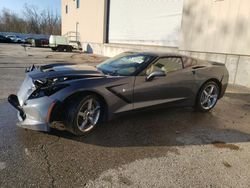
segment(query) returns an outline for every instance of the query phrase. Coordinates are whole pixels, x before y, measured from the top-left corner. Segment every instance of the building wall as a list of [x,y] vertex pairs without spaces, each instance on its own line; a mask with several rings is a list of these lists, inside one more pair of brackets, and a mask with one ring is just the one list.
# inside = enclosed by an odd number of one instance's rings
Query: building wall
[[204,0],[200,1],[194,0],[185,0],[184,4],[181,35],[181,40],[179,48],[182,50],[193,51],[205,52],[224,53],[229,54],[250,55],[250,0]]
[[[102,43],[106,40],[106,0],[80,0],[80,7],[76,9],[76,4],[77,0],[62,0],[62,13],[61,11],[62,19],[62,35],[63,35],[70,31],[74,31],[74,33],[77,29],[80,34],[79,38],[81,42],[85,42]],[[68,7],[68,12],[66,15],[66,4]],[[77,24],[78,22],[78,26],[76,26]]]
[[[248,10],[250,6],[250,0],[244,0],[184,0],[184,2],[180,40],[178,47],[156,46],[136,44],[118,44],[106,43],[107,4],[108,0],[80,0],[80,8],[76,10],[76,0],[62,0],[62,35],[67,32],[76,30],[76,22],[79,22],[80,41],[83,43],[83,50],[92,53],[108,56],[113,56],[125,51],[133,50],[142,51],[154,51],[177,52],[201,59],[210,60],[220,62],[225,64],[229,71],[229,83],[250,87],[250,11]],[[68,14],[65,14],[65,6],[68,5]],[[110,3],[117,0],[111,0]]]
[[109,32],[109,42],[112,43],[135,44],[149,45],[153,45],[177,47],[178,45],[181,26],[182,13],[183,5],[183,0],[110,0]]
[[184,0],[181,36],[179,48],[181,52],[198,58],[220,62],[225,64],[229,71],[230,78],[229,83],[250,87],[250,10],[250,0],[204,0],[200,1],[194,0]]

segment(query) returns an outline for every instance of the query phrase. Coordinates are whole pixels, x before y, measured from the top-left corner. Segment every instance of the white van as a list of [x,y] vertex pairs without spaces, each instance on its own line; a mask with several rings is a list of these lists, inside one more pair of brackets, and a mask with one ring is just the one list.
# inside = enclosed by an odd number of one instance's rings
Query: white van
[[75,48],[72,44],[71,45],[69,40],[68,42],[68,38],[63,36],[51,35],[49,39],[49,44],[50,48],[54,51],[61,51],[59,52],[65,51],[70,52]]

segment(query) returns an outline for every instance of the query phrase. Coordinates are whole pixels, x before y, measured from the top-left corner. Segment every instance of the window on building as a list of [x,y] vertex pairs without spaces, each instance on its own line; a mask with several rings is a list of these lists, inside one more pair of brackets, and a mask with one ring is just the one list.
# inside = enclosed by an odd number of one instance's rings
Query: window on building
[[66,5],[65,7],[66,15],[68,12],[68,5]]
[[79,8],[80,6],[80,0],[76,0],[76,7]]

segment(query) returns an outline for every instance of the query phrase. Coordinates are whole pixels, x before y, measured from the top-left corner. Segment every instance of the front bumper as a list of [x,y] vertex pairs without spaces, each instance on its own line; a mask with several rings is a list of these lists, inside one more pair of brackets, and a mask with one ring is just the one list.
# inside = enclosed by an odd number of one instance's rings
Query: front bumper
[[52,99],[48,97],[44,97],[36,99],[28,100],[21,107],[18,98],[16,95],[10,95],[8,98],[9,103],[16,109],[17,109],[18,113],[17,114],[19,121],[17,124],[20,127],[38,131],[46,131],[44,132],[50,131],[50,125],[48,120],[52,109],[51,109],[55,103]]

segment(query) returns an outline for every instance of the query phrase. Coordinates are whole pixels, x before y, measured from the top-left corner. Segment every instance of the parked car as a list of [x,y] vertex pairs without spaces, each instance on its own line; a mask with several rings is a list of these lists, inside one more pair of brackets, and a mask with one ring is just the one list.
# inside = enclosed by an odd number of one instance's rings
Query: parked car
[[0,43],[11,43],[12,42],[11,39],[8,38],[4,36],[0,35]]
[[40,39],[42,46],[49,46],[49,39],[47,38],[40,38]]
[[218,99],[222,98],[227,87],[229,75],[225,65],[219,63],[200,60],[177,54],[165,54],[145,52],[126,52],[107,60],[95,67],[93,66],[70,64],[54,64],[37,67],[32,66],[26,70],[26,77],[17,95],[10,95],[8,101],[18,110],[18,117],[20,121],[18,125],[25,128],[43,131],[48,131],[52,128],[65,129],[76,135],[84,135],[92,131],[100,122],[111,119],[119,114],[143,108],[154,107],[186,106],[193,107],[197,110],[202,112],[206,112],[212,109],[216,104]]
[[24,39],[26,41],[23,43],[27,44],[30,44],[31,46],[33,38],[29,37],[28,37]]
[[49,47],[49,40],[46,38],[41,38],[39,39],[31,39],[31,45],[35,47]]
[[26,40],[18,36],[14,35],[8,35],[5,37],[11,39],[12,42],[17,43],[24,43],[25,41]]

